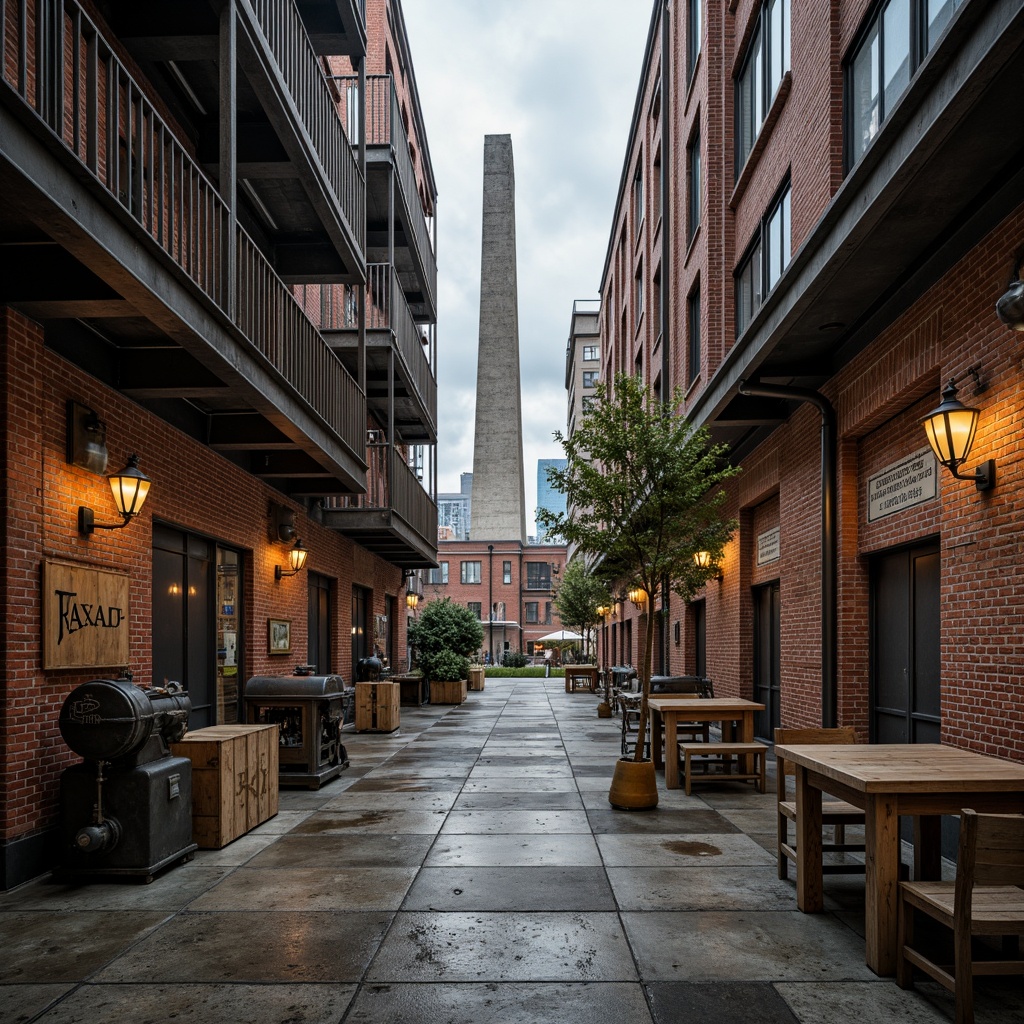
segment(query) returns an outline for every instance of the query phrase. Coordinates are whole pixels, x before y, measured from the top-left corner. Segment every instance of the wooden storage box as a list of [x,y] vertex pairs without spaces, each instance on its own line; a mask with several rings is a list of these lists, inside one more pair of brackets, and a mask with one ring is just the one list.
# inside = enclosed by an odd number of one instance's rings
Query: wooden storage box
[[442,682],[431,680],[430,685],[430,704],[460,704],[465,701],[467,694],[467,680],[462,680],[455,682]]
[[399,705],[400,689],[399,684],[392,682],[357,682],[355,686],[355,725],[356,731],[392,732],[400,727],[400,709]]
[[483,691],[485,687],[485,669],[483,665],[470,665],[468,672],[468,689],[474,691]]
[[278,725],[220,725],[189,732],[182,740],[170,745],[173,755],[190,758],[192,765],[193,840],[203,849],[219,849],[278,813],[278,758],[279,748]]

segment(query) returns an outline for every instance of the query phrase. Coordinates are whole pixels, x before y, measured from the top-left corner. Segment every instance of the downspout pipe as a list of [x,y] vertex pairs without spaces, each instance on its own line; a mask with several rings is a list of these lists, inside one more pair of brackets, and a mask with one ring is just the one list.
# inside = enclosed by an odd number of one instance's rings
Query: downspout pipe
[[[662,240],[660,297],[661,301],[661,398],[664,403],[670,401],[673,393],[669,352],[669,336],[671,320],[671,298],[672,294],[671,261],[672,246],[670,206],[672,198],[673,177],[669,171],[671,167],[671,133],[672,119],[669,112],[673,110],[671,99],[671,30],[669,0],[663,0],[661,15],[661,165],[660,199]],[[671,613],[671,589],[666,578],[661,581],[661,640],[659,653],[660,671],[670,676],[669,624]],[[653,606],[648,613],[654,614]]]
[[826,728],[834,728],[838,722],[837,651],[837,483],[836,418],[833,406],[824,396],[814,390],[791,386],[765,384],[740,380],[738,391],[743,396],[776,398],[813,404],[821,415],[821,617],[822,726]]

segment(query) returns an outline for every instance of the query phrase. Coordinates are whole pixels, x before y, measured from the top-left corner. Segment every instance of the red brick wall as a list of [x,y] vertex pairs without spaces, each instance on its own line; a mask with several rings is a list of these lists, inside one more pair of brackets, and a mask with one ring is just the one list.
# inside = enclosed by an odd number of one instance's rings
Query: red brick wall
[[[274,565],[285,563],[286,547],[268,539],[270,502],[294,508],[298,533],[310,551],[306,567],[335,580],[334,670],[351,677],[351,593],[354,583],[373,590],[372,613],[383,614],[385,596],[402,594],[402,571],[309,519],[298,505],[44,348],[41,328],[12,310],[3,310],[0,352],[0,432],[3,436],[2,486],[7,512],[0,537],[0,584],[6,614],[3,629],[5,658],[0,670],[4,720],[0,735],[6,745],[0,765],[0,819],[6,840],[45,827],[55,818],[59,770],[77,759],[65,746],[56,727],[60,706],[74,685],[121,668],[49,672],[41,671],[40,567],[43,559],[58,559],[130,573],[130,667],[141,685],[151,679],[151,526],[154,519],[219,540],[242,550],[245,575],[243,673],[285,674],[304,659],[307,640],[307,582],[304,574],[275,582]],[[100,531],[85,539],[77,533],[77,507],[91,505],[100,523],[115,520],[106,480],[65,463],[65,403],[70,397],[88,405],[106,422],[111,468],[120,468],[133,450],[154,484],[140,518],[124,530]],[[284,659],[267,654],[266,622],[269,617],[291,618],[293,654]],[[402,625],[395,662],[405,664],[405,629]]]

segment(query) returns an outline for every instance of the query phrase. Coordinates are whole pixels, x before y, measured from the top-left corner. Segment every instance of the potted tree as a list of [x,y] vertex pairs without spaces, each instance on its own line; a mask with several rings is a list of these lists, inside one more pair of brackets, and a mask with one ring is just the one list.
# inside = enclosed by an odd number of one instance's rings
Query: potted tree
[[[657,793],[653,762],[643,757],[648,726],[650,685],[656,605],[666,590],[673,590],[685,601],[719,572],[716,565],[736,524],[721,514],[726,495],[721,484],[740,470],[726,462],[727,447],[712,444],[706,429],[696,429],[673,411],[682,405],[683,393],[677,388],[671,403],[656,402],[639,377],[616,375],[612,388],[601,382],[590,410],[570,437],[555,433],[567,456],[565,469],[549,469],[549,480],[567,496],[570,513],[538,512],[538,525],[558,534],[594,561],[595,571],[605,583],[629,590],[636,603],[646,608],[643,654],[639,673],[642,697],[636,750],[632,762],[620,758],[608,797],[613,806],[635,809],[657,806]],[[697,551],[711,552],[711,560],[695,560]]]
[[466,608],[453,602],[449,597],[428,604],[417,621],[409,626],[409,641],[417,650],[419,664],[429,681],[430,702],[437,704],[459,704],[465,699],[470,655],[479,649],[483,642],[483,629],[476,617]]

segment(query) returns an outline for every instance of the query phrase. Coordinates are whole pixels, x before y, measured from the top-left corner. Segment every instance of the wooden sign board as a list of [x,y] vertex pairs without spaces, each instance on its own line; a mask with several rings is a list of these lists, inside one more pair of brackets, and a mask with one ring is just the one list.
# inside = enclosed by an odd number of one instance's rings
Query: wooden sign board
[[129,620],[128,612],[129,580],[128,575],[61,562],[48,561],[43,562],[43,670],[73,668],[120,667],[129,664]]

